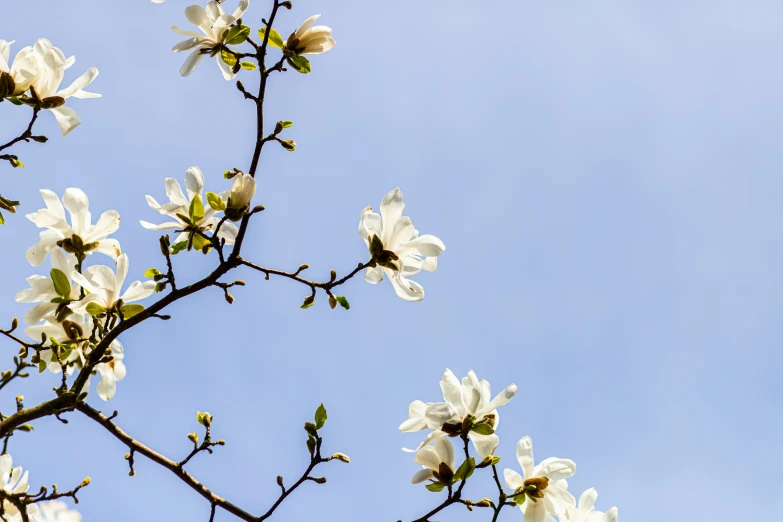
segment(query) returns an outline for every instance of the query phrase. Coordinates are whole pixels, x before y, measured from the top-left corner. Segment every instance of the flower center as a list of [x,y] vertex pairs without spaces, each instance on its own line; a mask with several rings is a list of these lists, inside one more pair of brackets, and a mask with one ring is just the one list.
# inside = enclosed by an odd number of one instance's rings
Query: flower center
[[544,497],[544,490],[548,487],[549,479],[545,477],[534,477],[524,481],[522,490],[523,489],[528,497],[535,501]]

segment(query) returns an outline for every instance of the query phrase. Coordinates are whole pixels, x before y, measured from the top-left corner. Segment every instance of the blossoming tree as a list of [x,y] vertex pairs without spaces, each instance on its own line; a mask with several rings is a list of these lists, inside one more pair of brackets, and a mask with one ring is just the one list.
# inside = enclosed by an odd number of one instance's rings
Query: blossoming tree
[[[11,437],[30,431],[38,419],[78,411],[125,446],[130,475],[135,475],[134,461],[141,455],[167,470],[205,500],[210,521],[220,509],[248,522],[270,519],[278,507],[306,483],[322,484],[327,480],[314,471],[332,461],[350,463],[347,454],[325,452],[323,435],[328,412],[322,404],[303,428],[309,464],[296,482],[288,483],[278,476],[279,497],[265,512],[253,513],[231,502],[194,477],[187,468],[192,458],[226,443],[212,438],[213,417],[207,412],[196,412],[201,431],[188,434],[192,447],[184,459],[176,461],[148,447],[123,430],[93,402],[91,380],[99,379],[94,392],[101,401],[111,401],[126,373],[121,335],[145,321],[169,319],[167,306],[212,287],[220,288],[229,304],[235,300],[229,289],[247,284],[231,277],[236,269],[243,268],[303,285],[308,292],[300,308],[322,305],[349,310],[350,304],[339,290],[361,273],[371,285],[388,279],[398,297],[406,301],[422,301],[425,289],[413,279],[422,271],[434,271],[446,247],[437,236],[419,233],[405,212],[401,189],[390,190],[381,200],[378,213],[369,206],[361,210],[358,231],[368,253],[353,269],[321,281],[306,278],[307,264],[290,271],[265,267],[242,255],[242,246],[255,217],[265,207],[253,204],[259,161],[265,147],[278,146],[293,152],[297,144],[285,135],[293,123],[281,120],[271,125],[265,120],[266,84],[284,72],[308,74],[312,67],[309,57],[326,52],[335,46],[331,28],[316,24],[319,14],[308,18],[285,39],[277,29],[282,12],[293,9],[292,1],[272,0],[271,12],[256,29],[248,21],[249,0],[240,0],[230,13],[222,1],[187,7],[184,16],[197,30],[172,28],[186,38],[172,47],[175,52],[188,52],[179,74],[189,76],[205,57],[214,60],[223,78],[233,83],[249,104],[256,121],[255,147],[247,170],[226,169],[223,180],[210,179],[195,165],[184,173],[184,191],[177,178],[165,178],[166,203],[147,195],[148,206],[161,217],[139,223],[145,230],[158,231],[162,269],[131,270],[129,255],[112,236],[120,226],[119,213],[107,209],[94,222],[86,192],[70,187],[60,196],[46,188],[40,191],[45,207],[25,216],[41,230],[39,238],[26,252],[28,262],[39,271],[27,279],[29,287],[16,294],[16,301],[32,305],[23,318],[24,326],[15,317],[0,335],[20,348],[12,369],[2,372],[0,388],[35,373],[54,374],[57,384],[50,399],[31,406],[17,395],[15,412],[0,415],[0,437],[4,442],[0,465],[0,520],[78,522],[82,517],[61,499],[77,501],[79,491],[90,484],[89,478],[68,490],[53,488],[30,489],[30,480],[7,451]],[[447,369],[440,383],[442,402],[412,401],[400,432],[427,432],[419,446],[408,451],[419,466],[411,481],[439,495],[433,509],[415,520],[425,522],[452,506],[460,505],[496,521],[505,507],[520,507],[525,521],[616,522],[618,510],[597,511],[595,489],[582,492],[578,502],[568,489],[567,479],[577,471],[572,460],[551,457],[535,463],[531,438],[522,436],[515,449],[519,467],[512,466],[499,473],[499,410],[513,399],[518,389],[513,383],[493,397],[489,383],[471,372],[461,380]],[[60,87],[74,61],[44,38],[10,56],[12,42],[0,40],[0,101],[31,112],[28,126],[0,148],[0,158],[12,168],[25,167],[15,150],[23,142],[45,143],[47,138],[33,131],[42,110],[52,113],[64,137],[82,123],[67,99],[100,97],[84,90],[98,77],[98,70],[92,67],[65,88]],[[193,255],[210,256],[215,266],[207,276],[191,282],[176,276],[175,267]],[[493,491],[472,491],[467,482],[477,473],[490,473],[496,486]],[[0,209],[14,215],[20,202],[0,195]]]

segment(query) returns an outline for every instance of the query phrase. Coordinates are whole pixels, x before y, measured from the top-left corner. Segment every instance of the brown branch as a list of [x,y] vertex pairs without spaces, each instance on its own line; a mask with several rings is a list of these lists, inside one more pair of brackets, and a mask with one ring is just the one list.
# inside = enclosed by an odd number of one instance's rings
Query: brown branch
[[101,425],[125,445],[133,452],[141,454],[170,471],[186,484],[213,505],[219,507],[245,521],[258,521],[258,518],[214,493],[189,473],[178,463],[153,450],[136,440],[121,429],[104,414],[83,402],[77,405],[76,409]]
[[[42,136],[33,136],[32,129],[37,119],[41,109],[39,107],[35,107],[30,121],[25,131],[17,137],[5,144],[0,146],[0,151],[7,149],[19,142],[23,141],[27,142],[31,139],[40,142],[45,142],[46,138]],[[2,155],[0,159],[8,160],[14,166],[16,157],[11,155]]]

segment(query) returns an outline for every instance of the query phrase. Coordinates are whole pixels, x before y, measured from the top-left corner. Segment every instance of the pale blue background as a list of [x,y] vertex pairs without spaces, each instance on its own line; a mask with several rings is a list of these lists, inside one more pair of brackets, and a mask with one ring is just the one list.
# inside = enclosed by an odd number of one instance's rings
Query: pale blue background
[[[516,468],[513,446],[526,433],[534,438],[538,457],[569,457],[579,464],[570,489],[598,488],[600,509],[618,505],[624,521],[707,520],[714,522],[781,518],[781,361],[783,258],[780,162],[783,5],[772,0],[534,2],[530,1],[326,2],[295,0],[295,11],[282,13],[277,26],[284,34],[318,11],[339,42],[333,52],[314,58],[311,76],[275,75],[268,92],[270,122],[291,118],[299,150],[292,155],[270,145],[261,160],[257,201],[267,206],[247,238],[247,258],[288,270],[308,261],[312,277],[327,277],[331,267],[343,273],[367,256],[355,229],[361,209],[399,185],[417,229],[440,236],[448,247],[437,273],[420,276],[428,298],[412,305],[397,299],[387,282],[375,288],[358,279],[345,286],[352,310],[298,309],[306,289],[286,280],[268,281],[249,271],[232,307],[214,290],[171,306],[172,322],[151,322],[125,335],[128,375],[111,404],[89,399],[104,410],[118,409],[121,427],[174,459],[186,455],[197,408],[215,415],[214,434],[229,442],[214,455],[197,457],[189,469],[220,494],[259,514],[279,494],[274,478],[281,473],[291,482],[306,464],[302,424],[322,400],[329,410],[325,449],[349,453],[354,462],[325,466],[326,486],[308,485],[280,509],[277,520],[409,520],[431,509],[441,498],[407,482],[417,467],[399,449],[420,439],[396,432],[411,399],[439,400],[438,380],[447,366],[462,376],[472,367],[497,390],[515,381],[521,392],[501,413],[502,463]],[[223,190],[222,170],[250,162],[253,110],[207,61],[187,80],[177,74],[185,55],[169,52],[179,39],[168,26],[187,27],[180,0],[157,6],[145,1],[4,1],[0,37],[27,44],[44,35],[78,59],[69,80],[93,65],[102,72],[91,88],[105,98],[72,102],[85,124],[63,140],[48,113],[39,128],[52,138],[47,145],[29,144],[16,148],[28,168],[2,171],[2,191],[23,199],[23,213],[40,207],[37,188],[83,187],[91,198],[94,216],[111,207],[122,213],[123,226],[117,234],[137,279],[148,266],[161,266],[156,233],[141,230],[138,219],[156,220],[143,195],[164,196],[163,177],[181,177],[191,164],[205,169],[211,189]],[[32,484],[76,485],[86,474],[93,478],[78,507],[88,521],[207,521],[209,505],[167,472],[139,457],[136,477],[129,478],[121,444],[89,420],[70,413],[67,427],[52,419],[38,421],[35,432],[10,443],[15,460],[31,470]],[[36,228],[17,214],[3,229],[2,318],[24,313],[12,298],[32,271],[23,253],[36,239]],[[4,395],[1,411],[9,413],[19,391],[31,403],[50,397],[55,376],[35,376]],[[27,110],[1,105],[2,137],[10,137],[26,122]],[[193,280],[209,268],[195,255],[175,258],[180,282]],[[489,513],[454,508],[436,518],[443,521],[489,520]],[[488,480],[479,478],[466,492],[475,499],[496,494]],[[245,21],[258,28],[267,3],[254,0]],[[522,520],[510,508],[501,520]],[[5,342],[7,360],[17,349]]]

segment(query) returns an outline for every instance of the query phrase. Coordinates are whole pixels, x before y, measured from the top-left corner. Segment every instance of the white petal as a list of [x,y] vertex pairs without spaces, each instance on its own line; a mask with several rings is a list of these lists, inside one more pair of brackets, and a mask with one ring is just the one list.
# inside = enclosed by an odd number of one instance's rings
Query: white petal
[[511,469],[506,468],[504,471],[504,477],[507,487],[513,492],[519,488],[523,486],[524,478],[520,474],[515,471]]
[[61,131],[62,136],[65,136],[81,124],[81,122],[75,110],[65,106],[61,106],[50,110],[53,114]]
[[516,449],[516,456],[526,478],[529,478],[533,476],[534,464],[533,445],[532,440],[528,435],[519,440]]
[[181,67],[180,72],[181,76],[185,77],[190,75],[197,67],[205,55],[201,53],[201,48],[197,48],[187,57],[185,61]]

